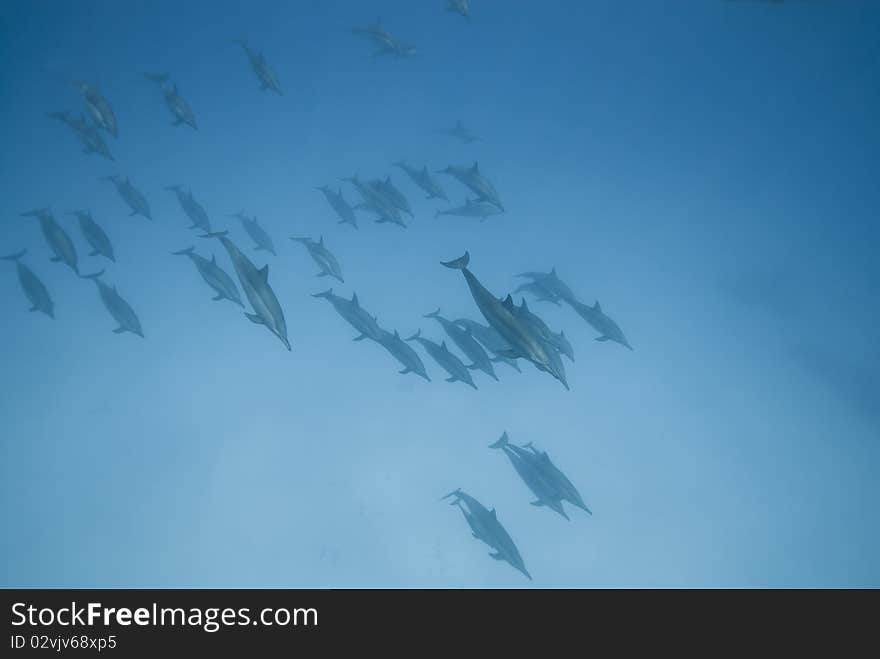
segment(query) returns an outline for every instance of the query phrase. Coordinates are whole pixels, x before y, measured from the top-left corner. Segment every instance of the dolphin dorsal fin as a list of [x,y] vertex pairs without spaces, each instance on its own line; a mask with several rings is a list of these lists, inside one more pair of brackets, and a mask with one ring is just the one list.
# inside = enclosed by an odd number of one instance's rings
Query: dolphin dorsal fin
[[258,271],[261,278],[264,283],[268,282],[269,269],[268,264]]
[[323,247],[324,245],[323,237],[322,234],[319,238],[319,245]]
[[513,300],[511,295],[509,293],[508,296],[504,299],[503,303],[506,307],[511,308],[515,307],[514,306]]
[[474,163],[471,169],[473,173],[479,174],[479,168],[478,161],[474,161]]
[[596,300],[596,302],[593,308],[594,311],[601,312],[602,310],[600,304],[598,300]]
[[213,254],[212,255],[211,263],[214,265],[216,265],[216,256],[217,255]]
[[395,338],[399,339],[400,337],[398,332],[395,328],[394,333]]
[[443,351],[448,351],[448,348],[446,343],[444,339],[441,344],[441,349],[445,350]]
[[555,266],[553,266],[550,274],[554,277],[558,276],[557,275],[557,272]]
[[497,519],[496,509],[494,508],[492,508],[490,512],[493,518]]
[[523,312],[529,312],[529,308],[526,300],[523,296],[520,308]]
[[356,293],[353,293],[352,299],[351,301],[354,305],[359,307],[359,301]]

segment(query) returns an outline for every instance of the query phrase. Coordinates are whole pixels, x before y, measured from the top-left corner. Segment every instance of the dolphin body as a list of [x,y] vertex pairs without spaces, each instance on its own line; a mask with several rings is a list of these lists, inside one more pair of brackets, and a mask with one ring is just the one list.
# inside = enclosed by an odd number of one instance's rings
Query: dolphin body
[[447,216],[452,216],[478,218],[482,223],[487,217],[503,213],[495,204],[474,199],[467,199],[464,205],[443,210],[437,210],[434,217]]
[[525,298],[522,298],[521,304],[518,310],[521,317],[529,323],[540,335],[549,344],[558,352],[565,355],[571,362],[575,361],[573,347],[565,336],[563,330],[558,333],[554,333],[540,317],[535,314],[529,309]]
[[399,373],[401,374],[414,373],[431,382],[430,378],[427,374],[424,365],[417,352],[407,343],[402,339],[396,330],[392,333],[384,329],[380,331],[379,343],[405,367]]
[[66,124],[74,133],[83,145],[83,152],[87,154],[96,153],[114,162],[115,159],[110,151],[108,146],[96,126],[90,123],[81,114],[79,118],[71,117],[69,113],[65,111],[63,112],[54,112],[47,114],[51,118],[56,119]]
[[268,281],[268,264],[259,270],[239,249],[227,236],[227,231],[204,234],[203,238],[218,238],[226,250],[232,262],[242,288],[253,309],[253,314],[245,312],[245,316],[253,323],[264,326],[271,332],[277,336],[290,352],[291,346],[287,336],[287,326],[283,311],[277,298]]
[[333,306],[337,312],[342,317],[360,333],[354,338],[356,342],[367,338],[380,343],[383,335],[376,318],[360,306],[356,292],[350,301],[334,294],[332,288],[324,292],[313,294],[312,297],[327,299]]
[[403,194],[393,183],[389,175],[384,180],[380,179],[373,181],[369,184],[381,195],[382,195],[395,207],[402,212],[406,213],[412,218],[414,215],[409,202]]
[[536,284],[557,298],[564,300],[577,300],[570,287],[563,281],[559,277],[554,266],[550,272],[531,271],[522,273],[516,276],[530,279]]
[[448,197],[441,187],[430,174],[426,164],[421,170],[408,164],[404,161],[393,162],[393,166],[397,167],[403,170],[415,184],[421,188],[427,195],[427,199],[442,199],[448,201]]
[[129,215],[132,216],[140,215],[152,221],[151,209],[144,195],[133,185],[128,177],[124,179],[117,175],[112,176],[102,177],[101,180],[107,180],[113,183],[118,193],[129,207],[131,211]]
[[149,80],[159,83],[161,88],[166,105],[174,118],[173,123],[174,126],[185,124],[197,130],[198,128],[194,113],[189,104],[179,93],[176,83],[168,85],[169,75],[165,73],[147,73],[143,75]]
[[244,39],[237,41],[242,47],[247,56],[252,69],[260,83],[260,89],[263,91],[269,90],[273,91],[279,95],[283,95],[283,93],[278,77],[266,60],[262,52],[258,53],[250,48]]
[[531,281],[520,284],[513,292],[513,294],[526,293],[532,295],[535,300],[541,302],[548,302],[561,307],[561,298],[552,290],[546,287],[539,281]]
[[577,489],[560,469],[552,462],[547,453],[536,449],[531,442],[523,445],[523,449],[529,449],[533,455],[537,458],[539,466],[553,484],[561,499],[566,501],[592,515],[591,511],[586,505]]
[[331,276],[344,284],[341,268],[337,259],[324,245],[323,236],[316,242],[307,237],[290,237],[292,241],[299,242],[303,244],[316,264],[322,269],[317,275],[318,277]]
[[78,81],[73,84],[82,94],[91,117],[96,125],[110,133],[114,138],[118,138],[118,123],[114,112],[110,104],[105,97],[101,95],[97,88],[82,81]]
[[195,253],[193,246],[183,250],[172,252],[173,255],[181,255],[189,257],[203,279],[215,292],[214,301],[228,300],[244,308],[238,289],[233,280],[217,263],[214,254],[210,260]]
[[426,351],[442,368],[448,372],[450,376],[446,382],[453,382],[460,381],[471,386],[472,388],[477,389],[473,381],[467,366],[454,354],[449,350],[444,340],[440,345],[422,337],[419,329],[415,334],[407,338],[406,341],[418,341]]
[[602,342],[611,340],[618,343],[631,350],[634,350],[618,325],[615,321],[604,313],[598,301],[591,307],[574,299],[570,299],[565,301],[600,334],[595,340]]
[[405,57],[413,55],[416,51],[415,47],[410,44],[405,43],[397,39],[385,30],[381,24],[381,19],[377,19],[376,24],[361,28],[355,28],[350,31],[356,36],[363,37],[373,42],[377,49],[373,54],[373,58],[384,55],[394,55],[398,57]]
[[358,228],[356,216],[354,210],[345,200],[342,194],[341,187],[335,194],[329,186],[323,186],[315,188],[323,193],[326,199],[337,215],[340,219],[338,224],[350,224],[356,229]]
[[499,354],[512,358],[524,358],[531,362],[540,370],[547,372],[562,383],[565,388],[569,388],[557,354],[548,346],[528,323],[519,316],[510,296],[502,301],[490,293],[468,269],[470,257],[467,251],[463,256],[451,261],[441,263],[446,267],[462,271],[476,304],[487,321],[502,337],[510,347]]
[[116,261],[112,243],[104,230],[97,223],[93,218],[90,211],[82,210],[66,213],[77,217],[81,232],[86,240],[93,249],[88,256],[102,256],[114,262]]
[[521,372],[516,359],[499,354],[510,350],[510,347],[496,330],[490,326],[482,324],[476,321],[461,318],[454,321],[456,324],[469,331],[486,349],[494,354],[493,362],[501,362],[505,363],[518,372]]
[[62,262],[71,268],[79,276],[78,258],[75,246],[68,234],[57,222],[51,212],[47,209],[37,209],[20,214],[26,217],[36,217],[39,221],[43,235],[54,255],[50,260],[54,262]]
[[541,468],[539,464],[539,459],[530,451],[511,444],[505,431],[500,439],[488,447],[502,450],[505,454],[520,477],[537,498],[531,504],[538,507],[547,507],[556,512],[566,519],[570,519],[565,511],[561,501],[562,497],[557,491],[555,484]]
[[16,263],[18,279],[21,287],[31,305],[30,312],[43,312],[54,320],[54,304],[46,287],[33,271],[23,264],[21,260],[26,253],[26,249],[17,253],[2,257],[3,260],[12,261]]
[[473,536],[491,547],[494,551],[489,554],[493,559],[505,561],[532,581],[532,579],[516,546],[509,534],[497,519],[497,514],[494,508],[490,510],[459,488],[442,498],[454,497],[453,505],[457,505],[462,512],[472,531]]
[[464,126],[462,122],[459,119],[451,129],[443,129],[436,131],[438,134],[442,134],[453,138],[467,144],[477,141],[481,141],[481,138]]
[[203,206],[194,198],[191,189],[185,191],[181,185],[174,185],[164,188],[174,193],[183,211],[192,222],[190,229],[199,229],[205,233],[212,233],[211,225],[209,217]]
[[491,360],[483,347],[474,337],[470,331],[440,315],[439,307],[435,312],[425,315],[426,318],[432,318],[438,321],[446,333],[466,356],[472,361],[472,365],[468,369],[478,368],[497,381],[498,378],[494,371]]
[[255,244],[255,250],[259,251],[262,250],[267,251],[276,256],[277,256],[273,242],[270,236],[260,224],[255,216],[250,218],[242,211],[235,214],[231,214],[230,217],[235,217],[239,219],[244,229]]
[[128,303],[118,292],[115,285],[111,287],[101,281],[100,277],[104,274],[104,269],[99,272],[83,276],[83,278],[92,279],[96,283],[102,302],[107,310],[119,325],[113,332],[119,334],[126,332],[130,332],[144,339],[144,336],[138,316]]
[[484,177],[480,171],[478,162],[476,160],[471,167],[457,166],[451,165],[439,172],[447,174],[455,178],[477,195],[476,201],[484,201],[494,205],[503,212],[505,210],[503,205],[495,188],[489,180]]
[[446,12],[449,12],[459,14],[465,18],[469,18],[470,14],[469,0],[447,0]]

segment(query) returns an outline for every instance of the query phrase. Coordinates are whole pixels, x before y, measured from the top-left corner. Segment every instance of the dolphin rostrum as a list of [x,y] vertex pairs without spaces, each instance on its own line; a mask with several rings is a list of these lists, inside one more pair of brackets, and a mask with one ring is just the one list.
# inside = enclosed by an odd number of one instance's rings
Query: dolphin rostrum
[[283,311],[275,293],[271,287],[268,280],[269,270],[267,265],[260,269],[255,266],[227,236],[228,230],[206,234],[202,238],[218,238],[226,250],[232,262],[242,288],[253,309],[253,314],[245,312],[245,316],[253,323],[264,326],[271,332],[277,336],[290,352],[291,346],[287,336],[287,326]]
[[40,311],[54,319],[54,304],[46,287],[40,279],[25,265],[21,261],[22,257],[26,254],[26,249],[8,256],[0,257],[4,260],[16,262],[18,278],[20,285],[27,298],[31,304],[30,312]]
[[211,299],[218,301],[226,299],[244,308],[237,288],[230,275],[217,264],[216,257],[212,255],[210,260],[195,253],[193,246],[183,250],[172,252],[173,255],[181,255],[189,257],[203,279],[217,294]]

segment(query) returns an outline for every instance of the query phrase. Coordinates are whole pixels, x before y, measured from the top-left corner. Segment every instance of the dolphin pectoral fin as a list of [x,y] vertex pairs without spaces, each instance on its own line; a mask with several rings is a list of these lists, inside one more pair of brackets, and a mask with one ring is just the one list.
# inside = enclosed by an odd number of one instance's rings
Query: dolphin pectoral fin
[[120,334],[125,332],[126,330],[125,328],[120,326],[112,331],[115,334]]
[[317,277],[325,277],[331,274],[325,271],[323,271],[316,274]]
[[457,378],[453,376],[453,377],[446,378],[446,381],[452,383],[458,381],[458,378]]
[[399,371],[400,374],[407,374],[413,371],[411,369],[407,367],[402,370]]
[[538,507],[541,507],[545,505],[542,501],[538,500],[530,502],[530,506],[531,505]]
[[596,341],[603,342],[607,341],[611,338],[607,336],[602,335],[604,336],[596,337],[595,339]]
[[50,257],[50,261],[54,263],[61,262],[62,259],[60,257],[54,256],[56,257]]
[[212,298],[212,300],[217,301],[223,300],[224,298],[224,296],[220,294],[218,294]]
[[366,336],[368,335],[362,334],[354,338],[353,341],[360,341],[365,339],[369,337]]
[[491,552],[490,551],[489,556],[496,560],[503,560],[503,558],[500,553],[496,552]]
[[245,316],[253,323],[262,325],[265,324],[263,320],[258,315],[247,313],[245,311]]
[[476,363],[472,363],[472,364],[466,366],[467,369],[472,370],[479,370],[480,368]]

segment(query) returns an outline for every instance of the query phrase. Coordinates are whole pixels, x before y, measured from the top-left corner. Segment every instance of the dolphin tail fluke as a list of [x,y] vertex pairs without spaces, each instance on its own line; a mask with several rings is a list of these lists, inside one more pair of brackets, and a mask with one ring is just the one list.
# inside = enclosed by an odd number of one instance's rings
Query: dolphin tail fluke
[[84,279],[88,279],[97,280],[105,273],[104,269],[97,272],[89,274],[84,274],[86,275],[80,274],[79,276]]
[[203,238],[216,238],[223,237],[229,234],[227,229],[223,231],[213,232],[208,232],[199,237]]
[[421,331],[419,328],[416,333],[409,337],[404,340],[406,341],[412,341],[418,339],[421,335]]
[[441,262],[442,265],[448,268],[462,270],[466,269],[469,264],[470,257],[467,250],[462,256],[458,258],[451,261],[445,262]]
[[331,288],[327,290],[319,293],[312,294],[312,297],[319,298],[329,298],[331,297],[333,293],[333,289]]
[[6,256],[0,257],[3,260],[13,261],[17,261],[23,257],[26,253],[28,249],[24,249],[19,252]]
[[436,311],[430,313],[423,316],[425,318],[439,318],[441,310],[438,306]]
[[170,253],[173,255],[190,255],[194,252],[194,248],[195,247],[191,246],[187,248],[179,251],[174,251]]
[[506,430],[499,439],[495,442],[489,445],[489,448],[497,449],[509,445],[509,438]]

